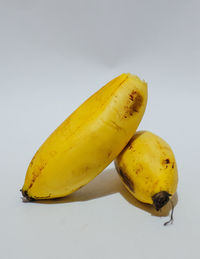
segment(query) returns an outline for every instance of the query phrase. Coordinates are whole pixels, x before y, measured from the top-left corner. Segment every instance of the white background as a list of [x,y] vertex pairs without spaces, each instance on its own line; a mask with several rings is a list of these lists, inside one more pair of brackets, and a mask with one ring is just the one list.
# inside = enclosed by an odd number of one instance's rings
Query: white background
[[[0,224],[0,255],[2,259],[28,258],[49,259],[61,258],[75,259],[82,258],[86,259],[157,258],[167,259],[171,258],[194,259],[199,258],[200,220],[200,204],[199,200],[200,172],[199,160],[200,106],[199,100],[200,94],[200,1],[196,0],[185,1],[177,0],[168,1],[104,0],[72,0],[33,0],[0,0],[0,158],[0,195],[1,199]],[[129,195],[120,182],[112,164],[94,180],[79,191],[66,198],[55,201],[31,203],[22,203],[20,192],[28,165],[36,150],[51,132],[81,103],[103,85],[122,72],[130,72],[139,76],[147,81],[149,86],[149,97],[147,109],[140,128],[152,131],[166,140],[174,150],[179,170],[178,201],[174,213],[175,223],[167,227],[162,226],[169,217],[152,216],[153,209],[138,202]]]

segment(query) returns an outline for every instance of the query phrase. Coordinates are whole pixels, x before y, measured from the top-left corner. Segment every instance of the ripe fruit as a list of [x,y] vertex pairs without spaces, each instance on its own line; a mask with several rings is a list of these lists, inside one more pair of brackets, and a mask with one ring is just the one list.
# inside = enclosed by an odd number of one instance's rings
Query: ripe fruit
[[171,196],[176,192],[178,180],[177,166],[173,152],[169,145],[162,139],[154,134],[150,132],[146,131],[140,131],[135,134],[128,144],[124,149],[118,156],[115,161],[116,168],[125,186],[128,190],[135,198],[144,203],[153,204],[158,211],[169,201]]
[[100,173],[121,151],[128,142],[136,130],[143,116],[146,107],[147,99],[147,84],[137,77],[130,74],[123,74],[108,83],[86,101],[63,122],[48,138],[38,150],[32,160],[27,171],[24,185],[22,189],[22,193],[28,200],[41,199],[50,199],[65,196],[75,191],[90,181]]

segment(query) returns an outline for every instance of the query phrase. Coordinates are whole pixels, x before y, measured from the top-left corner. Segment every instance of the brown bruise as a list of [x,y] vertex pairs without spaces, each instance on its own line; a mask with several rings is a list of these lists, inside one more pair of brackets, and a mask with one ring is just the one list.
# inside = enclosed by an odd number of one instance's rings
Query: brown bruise
[[130,95],[130,99],[133,103],[130,106],[130,111],[129,109],[130,115],[133,115],[134,112],[138,112],[140,107],[141,107],[143,100],[143,98],[140,93],[139,93],[135,91],[133,91]]
[[143,102],[143,98],[140,93],[139,93],[136,91],[132,91],[130,95],[129,96],[129,101],[127,105],[126,107],[125,105],[125,109],[126,111],[124,115],[124,118],[126,118],[133,115],[134,113],[139,111],[140,107],[141,107]]
[[123,181],[126,185],[131,191],[134,191],[134,186],[133,182],[127,174],[120,169],[118,171],[120,176],[121,176]]

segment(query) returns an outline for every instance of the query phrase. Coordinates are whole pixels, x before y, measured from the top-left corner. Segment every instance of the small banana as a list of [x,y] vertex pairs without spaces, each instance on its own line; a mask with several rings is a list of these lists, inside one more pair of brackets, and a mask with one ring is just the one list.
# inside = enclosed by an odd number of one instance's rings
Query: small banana
[[99,174],[122,150],[135,132],[143,116],[146,107],[147,99],[147,84],[137,77],[130,74],[121,74],[120,76],[112,80],[93,95],[87,100],[76,110],[49,136],[36,153],[29,165],[22,190],[22,194],[27,200],[50,199],[65,196],[75,191],[86,184]]
[[[174,155],[171,148],[164,140],[152,133],[147,131],[138,131],[133,137],[125,148],[118,156],[115,161],[115,165],[120,177],[128,190],[136,199],[144,203],[153,204],[158,211],[169,201],[171,196],[176,192],[178,180],[177,166]],[[173,221],[173,202],[172,205],[172,213],[171,218]]]

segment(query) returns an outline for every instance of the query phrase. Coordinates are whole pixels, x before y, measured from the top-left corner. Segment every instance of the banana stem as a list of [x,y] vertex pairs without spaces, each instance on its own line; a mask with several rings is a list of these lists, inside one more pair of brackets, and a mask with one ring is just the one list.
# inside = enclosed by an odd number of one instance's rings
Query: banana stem
[[172,209],[171,210],[170,220],[164,223],[164,227],[165,226],[169,224],[172,224],[174,220],[173,218],[174,206],[174,205],[171,199],[169,199],[169,200],[171,204]]

